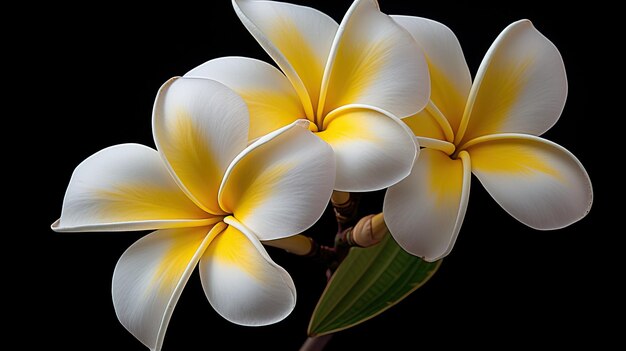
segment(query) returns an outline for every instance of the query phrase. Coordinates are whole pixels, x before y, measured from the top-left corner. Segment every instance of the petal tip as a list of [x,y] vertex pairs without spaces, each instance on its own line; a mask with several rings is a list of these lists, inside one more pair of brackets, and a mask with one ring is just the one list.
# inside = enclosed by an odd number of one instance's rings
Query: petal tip
[[61,226],[60,225],[60,220],[61,220],[60,218],[53,222],[50,227],[53,231],[57,232],[61,232],[62,230]]
[[431,263],[433,263],[442,259],[446,256],[447,256],[447,253],[443,255],[439,255],[438,257],[431,258],[433,257],[422,256],[420,257],[423,261]]
[[432,263],[442,259],[446,257],[452,250],[453,244],[448,247],[447,249],[442,252],[429,252],[425,253],[424,251],[419,248],[411,247],[404,244],[400,241],[396,240],[399,246],[406,252],[411,255],[419,258],[426,262]]
[[301,127],[305,129],[310,129],[311,124],[312,124],[309,120],[305,119],[300,119],[296,121],[295,120],[294,125]]

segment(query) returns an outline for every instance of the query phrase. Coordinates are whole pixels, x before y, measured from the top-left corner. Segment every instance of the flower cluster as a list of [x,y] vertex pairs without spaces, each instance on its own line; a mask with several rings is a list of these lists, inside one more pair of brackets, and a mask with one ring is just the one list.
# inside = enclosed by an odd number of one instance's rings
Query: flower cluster
[[272,260],[262,245],[302,233],[320,219],[334,191],[365,192],[386,189],[383,220],[396,242],[409,253],[433,262],[449,254],[462,224],[469,197],[471,174],[475,175],[494,199],[512,216],[532,228],[544,230],[562,228],[584,217],[592,204],[591,182],[581,163],[565,149],[540,137],[559,119],[567,97],[567,81],[563,62],[557,48],[525,19],[511,24],[495,39],[473,81],[459,43],[452,31],[442,24],[423,18],[382,14],[375,0],[355,0],[340,24],[312,8],[272,1],[232,0],[237,16],[279,67],[245,56],[215,58],[164,84],[156,96],[152,118],[155,149],[136,144],[115,145],[93,154],[75,169],[65,195],[61,216],[51,227],[58,232],[155,230],[131,246],[121,257],[114,271],[112,293],[115,310],[121,323],[146,346],[159,351],[174,306],[193,270],[198,266],[203,289],[212,307],[222,316],[235,324],[257,326],[279,322],[294,309],[297,293],[290,275]]

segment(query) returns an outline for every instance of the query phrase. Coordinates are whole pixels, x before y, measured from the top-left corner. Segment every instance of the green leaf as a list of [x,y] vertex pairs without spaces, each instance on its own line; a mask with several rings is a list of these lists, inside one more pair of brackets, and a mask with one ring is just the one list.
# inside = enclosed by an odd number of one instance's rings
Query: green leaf
[[387,234],[381,243],[369,248],[352,248],[348,255],[331,278],[314,311],[309,326],[308,333],[312,336],[327,334],[349,328],[372,318],[399,302],[421,286],[435,273],[439,266],[441,261],[430,263],[407,253]]

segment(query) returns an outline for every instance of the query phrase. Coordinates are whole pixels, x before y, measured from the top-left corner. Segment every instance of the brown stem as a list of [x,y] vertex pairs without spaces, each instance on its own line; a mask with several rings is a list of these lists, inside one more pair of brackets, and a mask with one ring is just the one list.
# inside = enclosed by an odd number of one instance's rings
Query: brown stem
[[312,337],[308,337],[302,346],[299,351],[322,351],[330,340],[333,334],[327,334],[325,335]]
[[379,243],[387,232],[387,228],[384,222],[383,213],[378,213],[380,214],[366,216],[360,219],[355,226],[347,229],[338,234],[336,238],[336,247],[340,247],[347,248],[355,246],[362,247],[369,247]]
[[346,192],[334,191],[331,198],[331,202],[333,206],[337,221],[340,226],[349,222],[354,219],[357,212],[359,200],[359,196],[355,194]]
[[278,248],[283,249],[288,252],[301,256],[308,256],[314,254],[317,250],[317,246],[313,239],[307,236],[301,234],[293,236],[280,239],[264,241],[262,244]]

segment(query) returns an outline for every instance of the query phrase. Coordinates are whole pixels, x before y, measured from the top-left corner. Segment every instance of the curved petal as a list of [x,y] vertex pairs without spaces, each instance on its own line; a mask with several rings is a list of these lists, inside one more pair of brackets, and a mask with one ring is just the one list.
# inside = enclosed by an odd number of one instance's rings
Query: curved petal
[[249,140],[253,140],[289,124],[300,118],[307,118],[302,105],[295,90],[287,78],[276,67],[259,60],[242,57],[224,57],[211,60],[195,68],[184,76],[211,79],[219,82],[231,88],[243,98],[249,108],[250,118]]
[[471,174],[469,158],[466,153],[462,152],[459,159],[454,160],[440,151],[428,149],[424,149],[416,162],[412,172],[407,178],[388,189],[385,196],[383,211],[386,224],[394,238],[400,246],[410,253],[421,257],[427,261],[435,261],[444,257],[451,251],[462,224],[467,206],[469,197]]
[[411,131],[403,122],[393,116],[369,109],[350,109],[341,113],[330,120],[324,131],[316,134],[334,148],[337,165],[337,174],[335,182],[335,190],[357,192],[380,190],[396,183],[404,178],[409,174],[418,153],[418,149]]
[[113,276],[112,293],[114,307],[118,318],[125,328],[151,350],[160,350],[169,320],[182,290],[209,243],[218,234],[226,227],[222,222],[210,229],[206,227],[163,230],[156,231],[139,240],[126,250],[117,263]]
[[488,51],[478,71],[467,105],[461,126],[457,135],[457,142],[464,142],[480,136],[498,133],[522,133],[540,135],[556,123],[564,107],[567,94],[567,80],[563,61],[558,50],[548,39],[535,29],[530,21],[522,20],[509,25],[498,37]]
[[279,2],[246,0],[233,0],[233,5],[237,14],[244,25],[284,72],[298,92],[309,118],[313,118],[320,91],[320,87],[325,66],[338,25],[332,18],[312,8]]
[[357,0],[353,4],[342,21],[329,58],[322,86],[322,98],[319,105],[323,107],[323,111],[318,111],[318,116],[325,116],[333,110],[346,105],[357,104],[368,105],[388,111],[398,117],[402,118],[416,113],[426,105],[430,92],[428,68],[423,53],[408,32],[396,23],[388,16],[380,12],[376,0]]
[[390,16],[400,25],[407,29],[424,51],[429,68],[431,84],[431,92],[430,99],[447,119],[453,130],[457,131],[463,114],[472,83],[471,76],[458,39],[448,27],[438,22],[423,18],[407,16]]
[[228,169],[221,187],[219,197],[221,207],[250,228],[261,240],[273,240],[300,233],[314,224],[324,212],[332,192],[335,176],[335,162],[332,148],[314,135],[308,129],[309,121],[301,120],[260,139],[241,153]]
[[415,137],[420,147],[432,149],[441,151],[447,155],[453,155],[456,149],[454,144],[449,142],[431,138],[423,137]]
[[453,142],[454,138],[454,133],[447,119],[435,105],[431,100],[425,108],[416,114],[402,119],[403,122],[407,124],[415,136],[441,140],[447,142]]
[[235,156],[245,148],[247,144],[249,117],[245,103],[236,93],[220,83],[211,80],[190,78],[174,78],[162,85],[155,102],[153,114],[153,131],[156,144],[166,163],[187,195],[200,207],[213,214],[224,214],[218,204],[217,197],[218,191],[224,172]]
[[226,319],[236,324],[250,326],[259,326],[271,324],[281,321],[289,315],[295,306],[296,300],[296,292],[294,284],[290,276],[284,269],[273,262],[258,239],[252,233],[231,217],[226,217],[229,224],[227,229],[215,239],[211,243],[200,261],[200,274],[203,287],[208,300],[217,312]]
[[583,218],[589,211],[592,205],[593,195],[591,182],[582,164],[567,150],[556,144],[541,138],[527,135],[513,135],[502,134],[487,137],[467,148],[472,160],[472,171],[491,195],[508,213],[521,222],[533,228],[543,230],[558,229],[569,225]]
[[204,225],[210,224],[211,216],[196,206],[180,189],[170,174],[156,151],[143,145],[135,144],[122,144],[103,149],[83,161],[74,171],[65,195],[61,217],[52,227],[55,231],[65,232],[70,231],[115,231],[142,230]]

